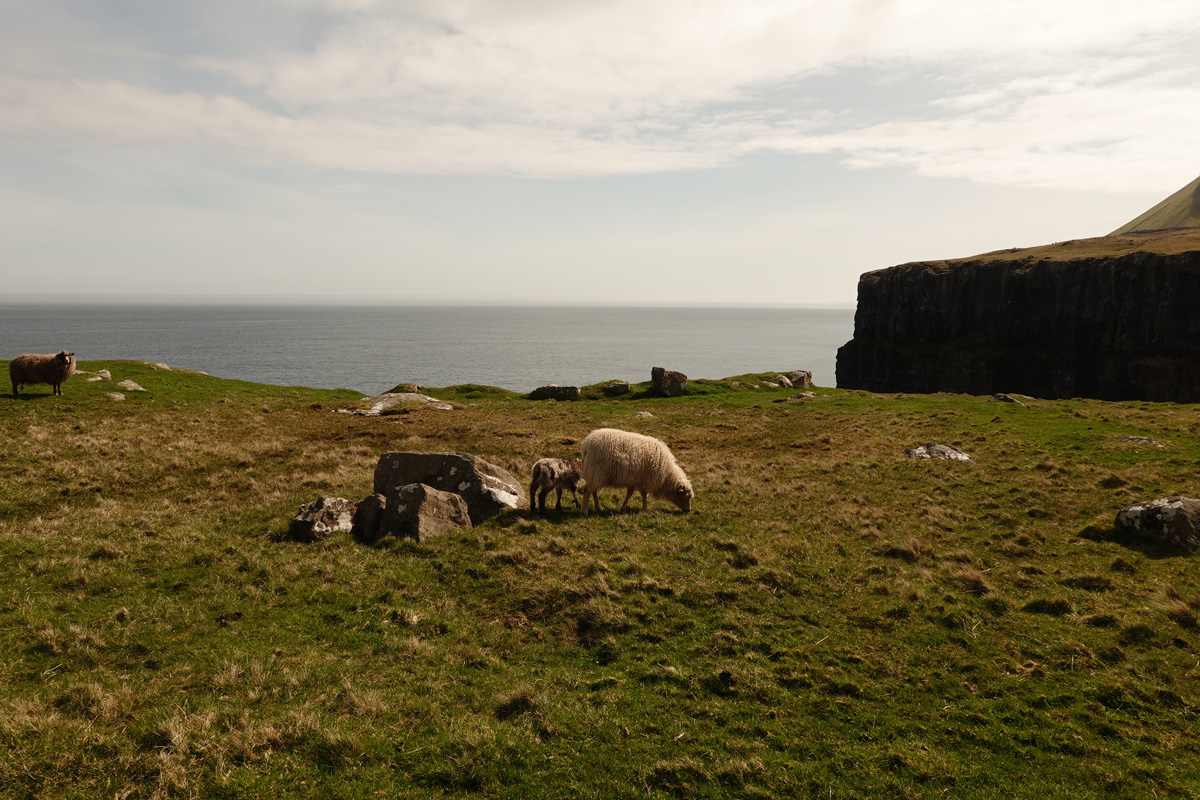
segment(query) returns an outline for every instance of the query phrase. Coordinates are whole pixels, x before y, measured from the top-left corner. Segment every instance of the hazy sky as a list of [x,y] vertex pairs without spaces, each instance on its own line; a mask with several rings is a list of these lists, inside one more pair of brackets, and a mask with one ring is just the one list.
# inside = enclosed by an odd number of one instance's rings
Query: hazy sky
[[107,300],[176,296],[353,301],[852,304],[860,273],[908,261],[951,257],[1108,233],[1200,175],[1200,23],[1195,0],[265,0],[0,0],[0,268],[8,297],[84,296]]

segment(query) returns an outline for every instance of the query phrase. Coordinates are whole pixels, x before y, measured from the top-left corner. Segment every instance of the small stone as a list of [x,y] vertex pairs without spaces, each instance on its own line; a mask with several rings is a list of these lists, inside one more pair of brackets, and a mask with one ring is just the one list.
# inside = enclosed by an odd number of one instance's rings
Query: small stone
[[775,381],[782,386],[789,388],[795,388],[792,381],[787,376],[781,375],[776,375]]
[[108,398],[114,401],[126,401],[126,395],[122,393],[114,392],[105,393]]
[[970,464],[976,463],[968,455],[954,447],[940,444],[931,443],[914,448],[905,450],[906,455],[911,459],[955,460]]
[[130,392],[143,392],[147,390],[132,380],[125,380],[116,384],[118,387]]
[[620,381],[615,381],[605,386],[602,391],[605,396],[612,397],[628,394],[631,390],[631,386],[628,382]]
[[640,417],[646,418],[655,416],[651,412],[645,411],[638,411],[635,416]]
[[296,541],[311,542],[320,540],[335,532],[351,532],[352,522],[357,504],[344,498],[328,496],[322,496],[310,503],[300,506],[299,512],[292,520],[289,527],[288,538]]

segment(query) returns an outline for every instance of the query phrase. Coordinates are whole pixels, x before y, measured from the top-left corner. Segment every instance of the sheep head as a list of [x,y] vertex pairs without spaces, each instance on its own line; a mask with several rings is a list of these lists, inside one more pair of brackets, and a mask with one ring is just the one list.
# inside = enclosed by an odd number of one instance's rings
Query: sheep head
[[691,502],[694,495],[692,487],[685,483],[678,483],[671,492],[668,498],[672,503],[685,512],[690,512],[691,508]]

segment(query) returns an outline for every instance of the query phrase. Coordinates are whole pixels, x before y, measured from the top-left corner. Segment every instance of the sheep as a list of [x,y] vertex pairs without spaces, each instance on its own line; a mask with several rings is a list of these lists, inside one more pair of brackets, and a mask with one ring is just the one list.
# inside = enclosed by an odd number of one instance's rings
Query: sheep
[[627,493],[619,511],[625,511],[635,490],[642,494],[643,510],[647,509],[647,495],[670,502],[685,512],[690,512],[694,492],[686,475],[667,446],[660,440],[640,434],[613,429],[596,429],[583,440],[581,474],[585,484],[582,510],[585,515],[589,512],[590,499],[594,498],[596,510],[600,510],[598,491],[603,487],[626,487]]
[[23,385],[44,384],[52,385],[54,395],[62,395],[61,384],[74,374],[76,365],[74,354],[61,349],[57,354],[22,354],[15,357],[9,362],[9,371],[14,397],[18,396],[19,387]]
[[[545,498],[552,488],[556,491],[556,510],[561,511],[561,500],[564,489],[569,489],[574,497],[577,508],[581,506],[576,486],[580,478],[580,462],[567,459],[543,458],[533,464],[529,494],[530,510],[544,515]],[[537,499],[537,506],[535,510],[535,492],[540,489]]]

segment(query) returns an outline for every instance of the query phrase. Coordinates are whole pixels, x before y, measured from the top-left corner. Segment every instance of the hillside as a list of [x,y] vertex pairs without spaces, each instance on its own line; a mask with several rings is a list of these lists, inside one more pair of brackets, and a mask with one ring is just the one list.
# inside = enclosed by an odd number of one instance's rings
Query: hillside
[[1128,234],[1173,229],[1193,229],[1200,228],[1200,177],[1114,232],[1110,236],[1120,236]]
[[[791,390],[747,387],[764,376],[696,383],[685,398],[624,397],[555,404],[477,385],[426,391],[464,406],[451,411],[415,406],[372,418],[335,413],[359,403],[356,393],[264,386],[122,362],[83,362],[148,389],[113,402],[109,382],[68,381],[60,398],[39,386],[17,399],[0,396],[0,535],[0,796],[26,798],[495,797],[1180,798],[1200,794],[1200,576],[1194,555],[1122,538],[1111,527],[1117,510],[1139,500],[1195,491],[1200,434],[1195,405],[1026,400],[1026,407],[965,395],[884,395],[820,388],[811,400],[788,400]],[[606,426],[636,430],[666,440],[693,481],[697,499],[688,516],[652,500],[650,512],[615,515],[616,491],[604,492],[606,512],[585,518],[572,509],[539,518],[522,509],[423,543],[388,538],[368,547],[341,533],[311,545],[280,540],[298,506],[324,494],[364,498],[380,453],[406,449],[469,451],[524,477],[537,457],[574,455],[587,431]],[[932,441],[967,450],[976,464],[909,460],[903,450]]]

